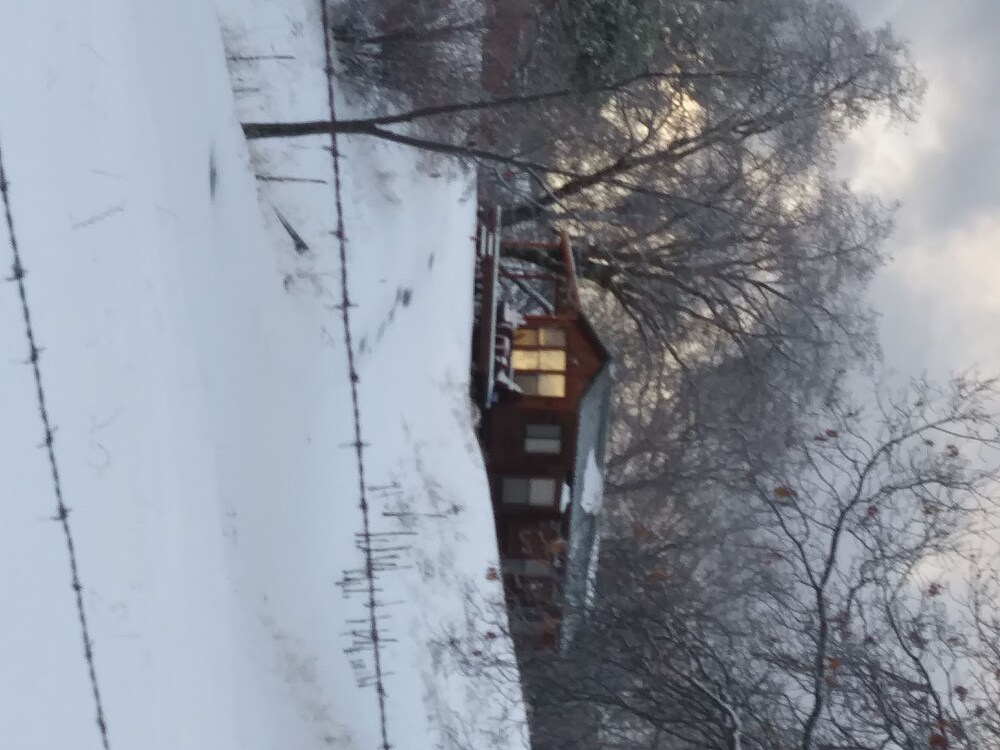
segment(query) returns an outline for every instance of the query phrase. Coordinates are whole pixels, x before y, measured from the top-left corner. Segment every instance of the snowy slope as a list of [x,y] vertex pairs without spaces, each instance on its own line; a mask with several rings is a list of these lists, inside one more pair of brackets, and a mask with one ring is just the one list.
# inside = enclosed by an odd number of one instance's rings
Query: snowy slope
[[[349,622],[367,616],[362,598],[344,596],[336,583],[362,560],[354,542],[360,523],[353,431],[341,317],[330,160],[322,139],[246,151],[234,111],[322,114],[325,105],[318,6],[226,0],[220,5],[229,51],[286,45],[291,86],[266,67],[256,68],[261,99],[233,98],[218,18],[203,1],[139,4],[126,0],[59,0],[43,5],[17,0],[0,5],[0,63],[12,74],[0,77],[0,140],[5,160],[51,415],[58,428],[55,447],[77,547],[98,672],[113,748],[376,748],[378,713],[374,689],[357,685],[371,670],[366,654],[347,655]],[[485,576],[497,557],[486,485],[466,399],[474,206],[470,177],[399,150],[361,142],[345,144],[344,196],[362,421],[369,484],[392,488],[372,493],[373,520],[379,531],[409,531],[398,569],[379,581],[386,607],[386,712],[390,742],[406,748],[433,748],[500,736],[498,747],[525,748],[522,708],[497,705],[490,683],[458,670],[448,640],[489,638],[467,614],[500,601],[499,584]],[[32,749],[100,747],[62,540],[44,451],[21,317],[13,285],[0,285],[0,473],[5,478],[0,523],[0,667],[6,687],[0,708],[5,747]],[[310,247],[297,252],[271,206],[277,206]],[[0,267],[11,263],[6,231],[0,232]],[[254,173],[312,180],[260,182]]]

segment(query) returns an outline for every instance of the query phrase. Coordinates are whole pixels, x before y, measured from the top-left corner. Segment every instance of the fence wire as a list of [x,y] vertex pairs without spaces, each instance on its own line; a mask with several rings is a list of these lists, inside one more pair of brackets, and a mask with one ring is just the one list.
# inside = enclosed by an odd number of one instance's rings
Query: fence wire
[[57,509],[52,519],[60,524],[68,552],[71,585],[74,595],[83,646],[83,651],[96,710],[96,720],[103,748],[109,750],[110,746],[108,728],[97,676],[91,635],[83,599],[83,587],[80,575],[75,541],[69,521],[70,508],[66,505],[54,445],[55,428],[51,422],[41,370],[40,357],[42,350],[38,345],[31,314],[25,281],[26,272],[15,230],[10,195],[10,185],[7,179],[2,147],[0,145],[0,191],[13,258],[11,274],[6,280],[16,286],[20,300],[23,322],[29,355],[24,363],[32,368],[36,391],[37,403],[43,430],[43,439],[40,447],[46,451]]
[[[367,444],[363,441],[358,389],[359,379],[354,352],[351,317],[352,304],[349,289],[349,276],[347,260],[347,239],[344,220],[340,158],[337,134],[330,132],[330,151],[334,180],[335,207],[337,216],[336,236],[341,269],[340,280],[341,301],[339,307],[343,324],[354,428],[352,447],[356,456],[358,475],[359,504],[362,518],[362,528],[359,543],[364,559],[364,578],[366,585],[368,618],[367,626],[374,672],[369,683],[375,688],[378,704],[381,750],[390,750],[387,727],[385,677],[379,619],[376,581],[377,569],[371,522],[365,467],[365,450]],[[331,31],[331,22],[327,0],[319,0],[321,6],[329,118],[332,123],[337,121],[334,87],[333,42]]]

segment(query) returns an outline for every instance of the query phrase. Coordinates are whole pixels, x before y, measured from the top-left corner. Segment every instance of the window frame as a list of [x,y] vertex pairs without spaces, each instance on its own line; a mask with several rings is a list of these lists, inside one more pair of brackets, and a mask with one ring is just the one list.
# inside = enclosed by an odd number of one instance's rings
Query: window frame
[[[516,347],[512,351],[512,362],[514,369],[524,372],[541,372],[562,373],[566,372],[568,362],[566,349],[557,348],[538,348]],[[531,358],[534,362],[525,362],[523,366],[518,366],[518,361]],[[561,360],[561,365],[553,365],[551,360]]]
[[[545,325],[524,326],[515,330],[512,339],[513,346],[511,356],[515,382],[521,389],[522,395],[545,398],[567,398],[567,375],[569,367],[568,346],[568,333],[565,325]],[[531,367],[518,368],[515,363],[518,359],[529,358],[532,354],[536,359]],[[561,353],[560,367],[551,367],[552,359],[558,359]],[[543,368],[543,356],[550,360]]]
[[[553,422],[530,422],[525,424],[523,447],[524,453],[530,455],[557,456],[563,454],[563,428],[561,424]],[[532,431],[540,432],[539,428],[551,428],[540,431],[554,433],[549,435],[539,434],[532,435]]]
[[[564,373],[531,371],[515,371],[514,382],[521,390],[522,395],[543,398],[566,398],[566,377]],[[543,377],[547,378],[551,384],[560,383],[556,393],[543,393]],[[527,383],[534,383],[529,387]]]
[[[533,476],[511,475],[501,477],[500,490],[500,496],[501,504],[505,506],[536,508],[553,508],[557,499],[558,482],[550,476]],[[551,486],[552,490],[547,502],[534,502],[534,492],[539,486],[533,483],[545,483]],[[513,483],[524,483],[524,489],[523,494],[520,490],[516,493],[507,491],[509,487],[518,486]],[[514,500],[508,499],[516,494],[520,499]]]

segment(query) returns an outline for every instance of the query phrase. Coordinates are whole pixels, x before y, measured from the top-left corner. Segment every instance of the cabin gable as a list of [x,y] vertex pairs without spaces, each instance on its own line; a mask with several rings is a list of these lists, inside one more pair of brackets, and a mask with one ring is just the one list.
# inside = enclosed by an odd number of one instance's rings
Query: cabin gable
[[[574,629],[575,611],[586,606],[587,574],[596,559],[596,517],[601,493],[607,404],[610,398],[611,354],[580,309],[574,258],[565,234],[550,242],[500,241],[498,213],[485,211],[477,238],[476,321],[473,339],[473,395],[483,406],[480,435],[490,486],[504,583],[514,635],[521,646],[555,647]],[[504,249],[525,249],[554,253],[559,262],[541,274],[506,260]]]

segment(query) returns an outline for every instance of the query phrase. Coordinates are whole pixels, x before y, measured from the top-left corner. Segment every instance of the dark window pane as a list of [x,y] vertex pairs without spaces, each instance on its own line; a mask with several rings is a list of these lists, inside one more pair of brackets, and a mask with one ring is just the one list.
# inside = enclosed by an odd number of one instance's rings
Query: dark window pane
[[539,391],[539,377],[535,374],[527,374],[515,373],[514,381],[524,395],[537,395]]
[[528,504],[530,496],[530,481],[525,478],[507,477],[502,479],[502,502],[509,504]]
[[530,478],[529,497],[529,504],[539,506],[548,506],[554,504],[556,488],[556,484],[555,480],[547,478]]

